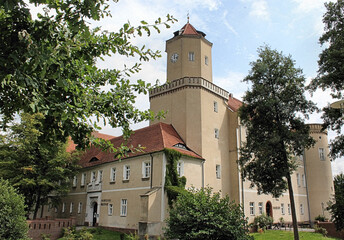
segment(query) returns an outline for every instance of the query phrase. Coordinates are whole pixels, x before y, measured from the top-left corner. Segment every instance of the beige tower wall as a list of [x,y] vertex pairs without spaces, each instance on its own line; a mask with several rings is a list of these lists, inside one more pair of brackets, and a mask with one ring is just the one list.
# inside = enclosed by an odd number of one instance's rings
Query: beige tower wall
[[[175,37],[167,41],[166,45],[167,59],[168,57],[167,66],[167,81],[171,81],[185,77],[201,77],[211,82],[212,82],[212,67],[211,50],[212,44],[202,37],[200,36],[185,35]],[[171,62],[171,56],[176,53],[179,55],[178,59],[175,63]],[[195,57],[194,61],[189,61],[189,52],[194,52]],[[208,58],[208,65],[205,64],[205,56],[209,57]]]
[[[309,199],[310,204],[311,216],[312,221],[314,221],[315,217],[319,215],[323,215],[328,218],[330,218],[329,212],[326,209],[328,201],[330,200],[334,193],[332,174],[331,162],[328,156],[329,152],[328,144],[327,131],[321,132],[322,124],[310,124],[310,129],[312,137],[317,141],[313,148],[311,148],[305,151],[305,165],[307,180]],[[324,149],[324,160],[321,160],[319,154],[319,148]]]

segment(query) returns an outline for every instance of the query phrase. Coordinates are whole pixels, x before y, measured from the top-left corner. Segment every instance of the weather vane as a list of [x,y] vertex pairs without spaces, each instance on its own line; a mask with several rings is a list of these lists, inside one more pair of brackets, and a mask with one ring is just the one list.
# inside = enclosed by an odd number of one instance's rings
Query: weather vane
[[189,12],[188,10],[187,17],[187,21],[189,24],[189,18],[190,20],[189,16]]

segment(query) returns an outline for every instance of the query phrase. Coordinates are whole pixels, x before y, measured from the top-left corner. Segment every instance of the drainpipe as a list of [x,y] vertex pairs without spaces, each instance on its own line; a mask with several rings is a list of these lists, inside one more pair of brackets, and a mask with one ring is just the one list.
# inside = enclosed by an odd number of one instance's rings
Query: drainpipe
[[153,179],[153,165],[154,167],[153,160],[153,156],[150,152],[151,161],[151,165],[150,178],[150,189],[152,189]]
[[203,160],[202,163],[202,188],[204,188],[204,166],[205,160]]
[[[243,211],[244,213],[244,208],[245,204],[244,203],[244,184],[243,177],[242,179],[240,168],[238,164],[239,175],[238,173],[239,183],[239,195],[240,203],[242,206]],[[240,156],[240,149],[242,140],[241,137],[241,126],[240,124],[237,128],[237,160],[239,160]],[[241,191],[241,195],[240,193]]]
[[303,155],[304,171],[305,176],[306,192],[307,196],[308,212],[309,222],[311,226],[312,227],[313,227],[313,223],[311,219],[310,206],[309,197],[308,186],[306,166],[306,157],[305,150],[303,150]]

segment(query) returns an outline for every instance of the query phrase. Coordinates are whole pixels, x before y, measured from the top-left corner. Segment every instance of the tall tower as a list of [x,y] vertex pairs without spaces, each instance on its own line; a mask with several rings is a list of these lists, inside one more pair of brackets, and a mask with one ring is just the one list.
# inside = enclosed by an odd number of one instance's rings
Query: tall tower
[[202,31],[197,31],[189,22],[183,26],[183,28],[178,31],[174,32],[174,37],[166,41],[166,50],[168,59],[167,64],[167,81],[171,81],[182,78],[187,77],[200,77],[212,82],[212,62],[211,53],[212,43],[205,39],[205,35]]
[[[211,53],[212,43],[205,39],[205,34],[197,30],[188,22],[183,28],[175,32],[173,38],[166,41],[167,63],[167,82],[163,85],[151,90],[149,95],[150,103],[150,109],[155,112],[162,111],[166,111],[165,118],[159,121],[172,124],[188,147],[204,158],[204,186],[210,185],[216,191],[220,191],[224,194],[235,195],[230,192],[234,188],[229,185],[232,184],[229,172],[233,169],[237,169],[236,164],[236,154],[228,148],[232,141],[236,142],[236,137],[230,134],[230,119],[228,111],[228,105],[229,93],[221,88],[212,83],[212,58]],[[233,196],[233,199],[238,198]]]

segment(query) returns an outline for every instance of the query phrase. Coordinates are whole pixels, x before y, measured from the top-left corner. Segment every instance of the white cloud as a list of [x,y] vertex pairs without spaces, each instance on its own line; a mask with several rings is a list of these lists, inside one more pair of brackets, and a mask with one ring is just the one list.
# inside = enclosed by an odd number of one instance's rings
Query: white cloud
[[264,0],[254,0],[256,1],[251,1],[251,8],[250,15],[252,16],[266,20],[270,19],[269,18],[268,6],[266,1]]
[[234,28],[229,22],[227,19],[228,12],[226,9],[223,14],[222,20],[225,25],[234,35],[238,36],[238,34]]
[[301,13],[308,13],[314,10],[318,10],[323,8],[325,2],[328,2],[328,0],[293,0],[291,1],[297,4],[296,11],[300,12]]

